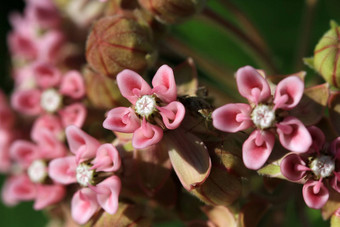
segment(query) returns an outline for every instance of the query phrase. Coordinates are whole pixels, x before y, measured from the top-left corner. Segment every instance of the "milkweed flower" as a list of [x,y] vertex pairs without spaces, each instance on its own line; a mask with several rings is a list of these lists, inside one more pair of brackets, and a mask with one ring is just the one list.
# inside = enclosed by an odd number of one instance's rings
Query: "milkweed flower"
[[177,95],[177,91],[173,71],[169,66],[163,65],[157,71],[152,81],[153,88],[151,88],[145,80],[139,75],[133,71],[126,69],[117,75],[117,83],[122,96],[129,100],[132,105],[131,107],[118,107],[113,109],[108,112],[107,117],[103,123],[104,128],[115,131],[125,133],[133,133],[132,142],[133,147],[137,149],[141,149],[158,143],[163,138],[163,130],[169,129],[170,130],[176,129],[181,123],[185,114],[185,108],[182,103],[176,101]]
[[7,179],[3,188],[2,195],[4,202],[9,205],[14,205],[21,201],[34,200],[34,209],[39,210],[43,209],[48,206],[59,202],[64,198],[66,191],[64,186],[52,180],[48,176],[48,162],[55,158],[65,156],[67,151],[63,143],[58,140],[47,130],[43,130],[40,134],[40,137],[38,143],[34,143],[26,140],[15,140],[11,145],[9,149],[10,157],[15,163],[12,168],[11,176]]
[[306,152],[312,143],[311,137],[302,122],[293,116],[289,116],[287,111],[295,107],[299,102],[303,94],[304,88],[303,82],[296,76],[289,76],[278,83],[273,94],[269,84],[261,74],[251,66],[246,66],[239,69],[236,73],[236,80],[238,89],[241,95],[249,101],[249,104],[239,103],[225,105],[216,109],[212,114],[213,123],[214,127],[222,131],[232,133],[244,130],[253,127],[255,129],[244,143],[242,149],[243,157],[243,161],[247,168],[252,169],[259,169],[267,160],[272,151],[275,141],[275,134],[277,133],[282,146],[290,151],[299,152]]
[[314,126],[308,127],[308,129],[313,139],[313,142],[308,151],[304,153],[292,153],[285,156],[280,165],[281,172],[288,180],[295,181],[302,181],[304,184],[302,192],[305,203],[310,207],[316,209],[322,208],[328,200],[329,196],[329,187],[333,188],[336,192],[340,193],[340,137],[337,137],[328,147],[325,141],[325,136],[321,130]]
[[70,150],[75,155],[55,159],[50,162],[49,167],[49,176],[58,183],[66,185],[74,183],[78,183],[81,187],[73,196],[71,203],[71,213],[74,220],[80,224],[84,224],[101,208],[112,215],[118,210],[118,198],[121,187],[121,179],[112,173],[118,171],[121,165],[120,157],[116,148],[111,144],[101,144],[94,138],[73,125],[66,128],[66,136]]

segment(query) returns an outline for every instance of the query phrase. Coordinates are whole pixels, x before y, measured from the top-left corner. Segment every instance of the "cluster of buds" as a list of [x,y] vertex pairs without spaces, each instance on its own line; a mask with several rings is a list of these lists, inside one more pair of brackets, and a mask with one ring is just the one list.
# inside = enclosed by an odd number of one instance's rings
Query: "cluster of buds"
[[[87,224],[95,226],[131,226],[137,223],[143,226],[150,226],[153,220],[178,216],[190,226],[247,226],[246,222],[250,220],[258,221],[263,213],[252,212],[259,207],[265,212],[273,203],[256,194],[275,190],[277,185],[266,182],[265,188],[251,183],[265,175],[303,184],[303,197],[308,207],[327,210],[335,219],[339,217],[340,203],[327,208],[327,204],[340,199],[340,136],[339,115],[340,93],[329,89],[328,84],[305,88],[303,72],[278,78],[266,76],[264,72],[247,65],[238,69],[235,75],[238,93],[249,103],[228,103],[214,109],[213,99],[225,102],[224,97],[209,97],[199,85],[197,72],[192,58],[174,68],[170,67],[175,51],[160,50],[158,45],[165,36],[159,36],[167,25],[182,22],[200,11],[206,0],[131,0],[71,0],[26,0],[27,5],[23,14],[11,14],[10,19],[13,29],[7,37],[13,65],[14,88],[9,99],[0,91],[0,171],[7,175],[2,191],[2,200],[9,206],[25,201],[34,201],[34,209],[39,210],[52,208],[58,211],[53,217],[66,223]],[[339,87],[337,68],[333,58],[333,70],[325,63],[335,50],[337,62],[340,29],[335,25],[316,46],[314,65],[331,85]],[[326,127],[319,122],[326,121],[325,107],[329,108],[329,116],[335,123]],[[325,132],[334,138],[326,142]],[[154,219],[155,214],[163,216]],[[195,196],[187,196],[188,192]]]

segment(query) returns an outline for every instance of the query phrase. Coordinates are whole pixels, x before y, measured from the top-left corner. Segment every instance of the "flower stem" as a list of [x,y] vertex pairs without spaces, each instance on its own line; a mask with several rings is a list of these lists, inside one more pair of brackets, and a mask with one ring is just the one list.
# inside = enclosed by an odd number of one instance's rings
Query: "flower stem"
[[246,45],[241,47],[249,47],[252,53],[256,55],[256,56],[255,60],[259,60],[261,64],[267,70],[265,71],[269,71],[269,74],[273,73],[277,73],[277,69],[275,65],[272,61],[272,58],[255,42],[247,36],[244,32],[234,25],[210,9],[209,8],[205,8],[202,13],[202,15],[210,21],[222,27],[232,34],[237,40],[242,41],[242,43]]

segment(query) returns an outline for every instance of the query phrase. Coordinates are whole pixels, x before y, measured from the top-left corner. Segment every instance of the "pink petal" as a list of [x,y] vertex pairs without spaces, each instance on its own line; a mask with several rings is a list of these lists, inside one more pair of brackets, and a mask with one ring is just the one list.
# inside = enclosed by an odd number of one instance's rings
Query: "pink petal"
[[313,180],[306,182],[303,188],[303,195],[306,205],[311,208],[315,209],[319,209],[323,207],[328,200],[329,196],[329,192],[322,182],[316,181],[311,181]]
[[235,103],[237,104],[227,104],[223,106],[216,109],[212,114],[213,125],[215,128],[225,132],[234,132],[241,131],[247,129],[253,125],[253,123],[250,117],[251,111],[252,111],[251,107],[247,104],[239,103]]
[[68,126],[66,129],[66,137],[69,145],[70,151],[76,155],[77,163],[94,158],[97,150],[100,145],[100,143],[93,137],[89,135],[77,127],[72,125],[73,126]]
[[61,21],[60,14],[54,5],[52,1],[34,1],[30,0],[26,6],[25,11],[25,15],[28,20],[31,20],[39,25],[39,27],[46,29],[50,29],[55,27],[59,25]]
[[[8,200],[11,204],[11,202],[20,201],[26,201],[33,200],[36,196],[36,188],[34,183],[32,183],[27,175],[16,175],[18,176],[11,177],[8,182],[6,182],[5,190],[7,190],[3,193],[3,197],[4,195],[9,196]],[[5,201],[7,200],[6,198]]]
[[11,167],[10,151],[9,150],[10,147],[14,138],[14,136],[12,132],[6,129],[0,129],[0,173],[5,173],[9,171]]
[[271,91],[268,83],[263,76],[256,71],[253,67],[249,66],[245,66],[241,68],[236,72],[236,80],[239,92],[243,97],[247,98],[250,103],[254,103],[257,104],[261,102],[266,101],[271,95]]
[[315,126],[311,126],[307,128],[311,136],[312,140],[312,144],[309,150],[311,152],[320,152],[324,145],[326,140],[325,141],[325,136],[324,134],[320,129]]
[[56,182],[67,185],[73,183],[77,182],[76,177],[76,167],[77,169],[76,158],[73,156],[69,156],[67,157],[57,158],[53,160],[49,163],[48,170],[48,174],[50,178]]
[[10,150],[10,155],[12,159],[19,163],[22,167],[26,168],[35,160],[40,158],[39,153],[38,147],[33,143],[28,141],[22,140],[17,140],[11,145]]
[[8,34],[8,44],[12,55],[22,57],[25,59],[32,60],[37,58],[38,52],[38,47],[32,38],[33,37],[23,35],[19,32],[15,30]]
[[310,170],[306,165],[306,164],[301,158],[299,155],[293,153],[288,155],[281,161],[280,165],[281,173],[288,179],[292,181],[297,181],[301,179],[305,176],[306,171]]
[[34,122],[31,132],[31,137],[33,141],[37,142],[41,137],[41,132],[46,130],[52,133],[56,138],[60,138],[60,140],[63,136],[64,130],[60,120],[61,119],[54,115],[52,115],[47,114],[40,117]]
[[12,189],[18,176],[9,176],[4,182],[2,188],[1,195],[2,199],[1,197],[3,203],[8,206],[13,206],[19,203],[19,201],[18,199],[13,192],[15,191]]
[[336,139],[332,141],[330,148],[330,150],[334,156],[335,156],[337,160],[340,160],[340,137],[337,137]]
[[304,84],[301,79],[296,76],[290,76],[280,81],[276,88],[274,98],[274,105],[275,103],[274,109],[278,109],[278,108],[286,110],[289,110],[293,108],[298,104],[302,97],[304,90]]
[[118,108],[111,109],[108,113],[106,118],[103,123],[103,127],[110,130],[115,131],[127,133],[131,133],[135,131],[136,129],[140,127],[140,120],[136,115],[133,109],[132,108],[120,107],[116,107]]
[[34,208],[36,210],[40,210],[46,208],[46,207],[57,203],[61,201],[64,197],[66,193],[65,187],[61,185],[42,185],[38,184],[36,188],[37,190],[37,194],[35,199]]
[[162,139],[163,135],[163,131],[160,127],[153,125],[149,123],[144,119],[141,127],[136,130],[133,135],[132,142],[133,147],[136,149],[142,149],[157,143]]
[[168,129],[172,130],[178,128],[184,118],[185,114],[185,108],[182,103],[175,101],[174,101],[163,107],[157,107],[157,108],[160,112],[160,114],[162,117],[164,124]]
[[50,160],[56,158],[62,157],[66,155],[67,154],[67,150],[63,142],[62,142],[56,138],[54,134],[53,134],[49,131],[45,130],[41,130],[40,135],[39,133],[40,136],[37,141],[39,152],[40,158],[42,158],[46,160]]
[[82,76],[78,71],[73,70],[68,72],[63,76],[59,91],[60,91],[61,94],[69,96],[75,99],[77,99],[82,98],[85,94],[85,85],[84,80]]
[[116,148],[111,144],[106,143],[100,146],[97,151],[95,159],[92,162],[93,166],[92,169],[96,169],[96,171],[113,172],[117,171],[120,167],[121,165],[121,161],[120,156]]
[[58,111],[59,114],[62,121],[63,126],[66,127],[70,125],[74,125],[80,128],[81,127],[82,127],[85,121],[87,113],[87,109],[85,107],[82,103],[76,103],[69,105],[62,109]]
[[275,136],[271,133],[266,131],[256,130],[251,133],[249,137],[244,143],[242,147],[243,161],[245,165],[247,168],[256,170],[262,167],[267,160],[273,149],[275,141]]
[[118,176],[111,176],[103,181],[96,185],[96,189],[98,190],[97,197],[98,202],[100,205],[107,213],[112,214],[116,213],[116,212],[118,208],[118,201],[119,195],[121,188],[121,182]]
[[94,192],[89,188],[82,188],[74,194],[74,195],[71,202],[71,214],[73,219],[79,224],[84,224],[89,221],[90,218],[98,211],[99,207],[98,203],[97,202],[96,193]]
[[44,89],[53,87],[59,84],[61,79],[61,74],[59,70],[54,65],[44,62],[45,63],[40,62],[33,66],[33,73],[38,84],[41,88],[45,88]]
[[58,59],[58,55],[65,40],[65,38],[62,32],[58,30],[50,30],[42,36],[39,40],[38,50],[39,56],[38,54],[38,59],[43,61],[54,62]]
[[157,71],[152,81],[153,88],[152,93],[155,93],[160,99],[166,103],[169,103],[175,101],[177,97],[177,90],[173,71],[170,67],[166,65],[162,65]]
[[117,80],[117,84],[123,97],[124,97],[129,100],[134,105],[140,96],[152,94],[151,93],[151,88],[148,84],[140,75],[133,71],[128,69],[125,69],[117,75],[116,80]]
[[291,151],[300,153],[308,151],[312,143],[312,139],[309,132],[308,131],[301,121],[294,117],[288,116],[290,117],[287,117],[281,122],[276,125],[277,127],[277,132],[279,136],[279,139],[283,147]]
[[334,176],[330,179],[330,184],[333,189],[339,193],[340,193],[340,172],[334,172]]
[[12,95],[11,100],[11,104],[14,109],[24,114],[31,115],[36,115],[42,112],[42,110],[40,104],[40,100],[41,92],[38,90],[18,90],[20,91],[15,91]]

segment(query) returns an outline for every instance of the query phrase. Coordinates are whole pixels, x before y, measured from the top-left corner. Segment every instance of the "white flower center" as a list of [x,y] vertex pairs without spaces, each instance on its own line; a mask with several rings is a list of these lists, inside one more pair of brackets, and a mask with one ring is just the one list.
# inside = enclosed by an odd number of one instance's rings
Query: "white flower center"
[[310,167],[313,172],[318,178],[322,177],[323,178],[330,176],[333,172],[335,168],[335,163],[330,156],[322,155],[321,156],[315,159],[311,162]]
[[41,106],[45,111],[50,112],[54,112],[57,110],[58,110],[62,103],[62,96],[54,89],[49,89],[47,90],[46,90],[42,93],[40,102]]
[[93,180],[94,170],[89,169],[92,167],[90,165],[83,163],[82,163],[78,165],[76,169],[76,178],[79,184],[86,187],[87,186],[90,184],[93,184]]
[[266,105],[257,105],[252,112],[251,117],[251,118],[253,122],[258,128],[265,129],[273,126],[275,121],[275,111],[270,107]]
[[156,102],[154,97],[150,95],[145,95],[138,99],[135,105],[135,109],[136,113],[140,115],[140,116],[147,117],[156,111]]
[[36,160],[32,162],[32,163],[29,167],[27,171],[29,177],[32,182],[36,183],[40,183],[44,181],[47,176],[47,172],[46,163],[42,160]]

